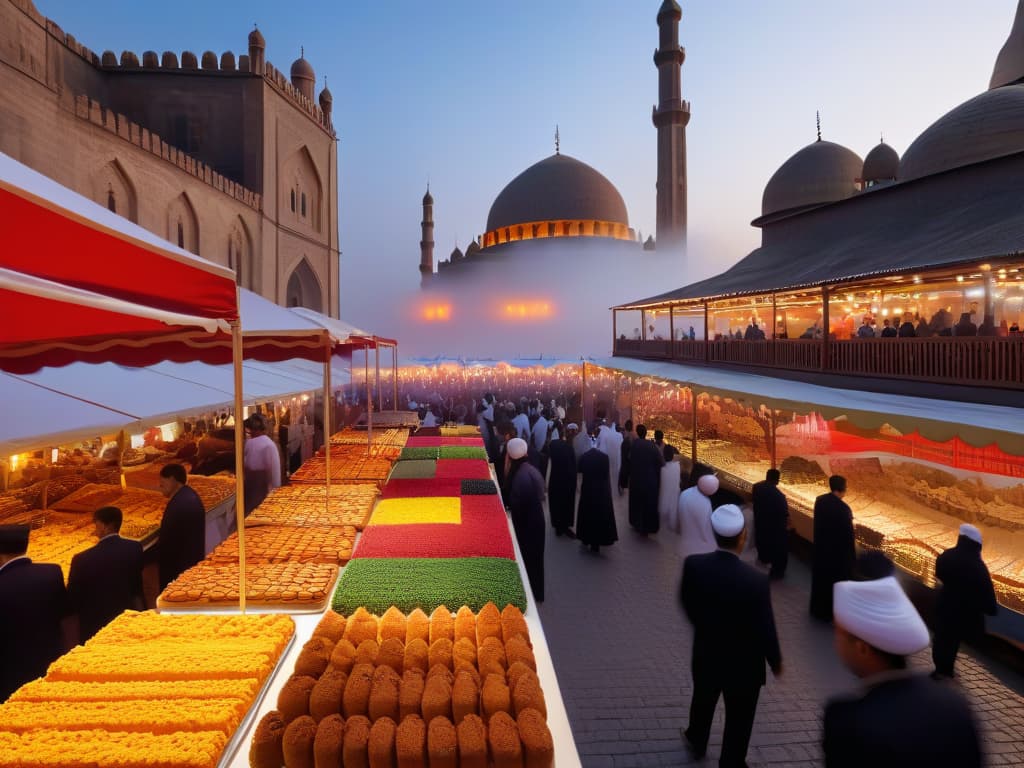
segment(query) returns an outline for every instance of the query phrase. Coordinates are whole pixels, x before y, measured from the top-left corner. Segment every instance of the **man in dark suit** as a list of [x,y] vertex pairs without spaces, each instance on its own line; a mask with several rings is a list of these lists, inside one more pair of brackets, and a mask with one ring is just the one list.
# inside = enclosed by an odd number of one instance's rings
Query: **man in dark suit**
[[145,608],[142,587],[143,549],[138,541],[121,538],[119,534],[123,517],[120,508],[107,506],[94,511],[93,520],[98,544],[75,555],[71,562],[67,588],[71,608],[79,616],[79,642],[84,643],[124,610],[141,610]]
[[201,500],[194,490],[186,485],[187,477],[184,467],[178,464],[168,464],[161,469],[159,483],[161,492],[169,499],[162,518],[159,533],[159,574],[161,591],[183,572],[202,560],[205,555],[205,510]]
[[813,513],[813,538],[812,579],[810,601],[810,614],[821,621],[832,621],[833,584],[852,578],[856,555],[852,511],[843,500],[847,486],[845,477],[834,475],[829,478],[830,492],[816,498]]
[[636,436],[629,450],[629,523],[636,531],[642,534],[658,533],[660,521],[658,508],[661,468],[666,463],[662,451],[652,442],[646,439],[647,429],[645,425],[641,424],[636,427]]
[[550,519],[557,536],[566,535],[570,538],[576,538],[573,530],[576,504],[577,470],[576,455],[572,444],[578,431],[578,425],[571,423],[565,427],[565,436],[559,434],[557,438],[551,439],[547,446],[550,471],[548,481],[548,500]]
[[0,633],[0,703],[23,684],[44,675],[49,665],[64,652],[61,622],[66,613],[67,599],[61,567],[55,564],[34,563],[26,556],[29,540],[29,525],[0,525],[0,614],[4,626]]
[[755,547],[760,561],[770,565],[770,579],[783,579],[788,562],[788,503],[786,497],[778,488],[781,473],[776,469],[769,469],[766,474],[766,479],[754,484],[752,490]]
[[935,666],[934,678],[954,677],[954,665],[961,641],[977,639],[985,633],[985,615],[996,615],[998,607],[990,574],[981,556],[983,534],[975,525],[961,524],[956,546],[941,553],[936,560],[935,576],[942,584],[937,600],[935,630],[932,655]]
[[954,688],[907,670],[906,656],[928,647],[929,631],[893,575],[864,582],[841,581],[834,586],[835,646],[840,659],[865,684],[861,695],[832,698],[826,706],[824,720],[824,752],[826,768],[902,768],[909,766],[977,768],[983,764],[977,730],[966,699]]
[[760,691],[766,680],[765,662],[777,678],[782,672],[782,662],[773,614],[767,577],[738,559],[746,540],[745,522],[741,510],[734,505],[725,505],[712,512],[712,526],[719,550],[708,553],[691,555],[685,559],[680,597],[687,615],[694,627],[692,669],[694,689],[686,738],[696,758],[705,754],[715,707],[720,696],[724,697],[726,714],[720,767],[729,768],[746,766],[745,760]]

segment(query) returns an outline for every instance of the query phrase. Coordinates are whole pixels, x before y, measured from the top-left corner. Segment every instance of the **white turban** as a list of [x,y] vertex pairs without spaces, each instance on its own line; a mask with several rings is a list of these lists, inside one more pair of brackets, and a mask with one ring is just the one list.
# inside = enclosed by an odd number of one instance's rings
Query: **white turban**
[[719,490],[719,481],[717,477],[713,475],[703,475],[698,479],[697,484],[698,489],[706,496],[710,496]]
[[567,432],[568,431],[578,431],[579,429],[578,425],[575,423],[569,423],[566,427]]
[[965,536],[980,545],[982,545],[982,533],[976,526],[965,523],[960,525],[959,530],[959,535]]
[[526,441],[518,437],[510,440],[507,445],[507,452],[510,458],[514,460],[519,459],[527,455],[528,449]]
[[928,646],[930,641],[927,627],[894,576],[864,582],[842,581],[834,584],[834,618],[836,623],[850,633],[878,649],[891,654],[902,655],[914,653]]
[[744,529],[745,521],[742,512],[736,505],[730,504],[726,504],[721,506],[714,510],[711,516],[711,522],[713,530],[722,537],[732,537],[736,536]]

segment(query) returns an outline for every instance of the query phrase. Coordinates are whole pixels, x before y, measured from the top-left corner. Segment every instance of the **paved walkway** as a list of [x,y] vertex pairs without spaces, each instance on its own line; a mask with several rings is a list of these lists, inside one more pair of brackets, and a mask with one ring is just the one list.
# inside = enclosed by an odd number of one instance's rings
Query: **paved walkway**
[[[722,706],[720,702],[706,758],[694,762],[684,747],[680,729],[686,724],[691,693],[690,663],[692,631],[678,604],[677,594],[681,563],[671,531],[647,538],[636,535],[628,526],[625,498],[615,500],[620,542],[595,556],[574,540],[556,538],[549,526],[546,548],[546,599],[540,613],[581,760],[585,768],[675,765],[716,765],[721,746]],[[815,623],[806,615],[811,573],[805,564],[792,558],[785,582],[772,584],[772,598],[785,667],[782,679],[769,678],[761,695],[748,757],[750,766],[823,766],[820,744],[822,707],[828,696],[856,687],[856,680],[840,664],[832,649],[832,629]],[[970,698],[982,728],[987,765],[1024,765],[1024,678],[985,659],[975,658],[969,649],[958,657],[959,684]],[[928,650],[913,658],[913,667],[931,669]]]

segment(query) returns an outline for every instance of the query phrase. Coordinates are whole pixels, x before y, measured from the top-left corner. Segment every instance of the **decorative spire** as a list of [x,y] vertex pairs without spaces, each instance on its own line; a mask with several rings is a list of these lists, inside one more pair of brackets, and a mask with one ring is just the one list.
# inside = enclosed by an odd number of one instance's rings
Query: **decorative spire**
[[817,138],[818,143],[822,140],[821,135],[821,128],[820,111],[816,111]]
[[556,155],[560,154],[560,139],[559,128],[556,123],[555,139],[555,143]]
[[304,58],[304,46],[301,46],[300,44],[300,58]]

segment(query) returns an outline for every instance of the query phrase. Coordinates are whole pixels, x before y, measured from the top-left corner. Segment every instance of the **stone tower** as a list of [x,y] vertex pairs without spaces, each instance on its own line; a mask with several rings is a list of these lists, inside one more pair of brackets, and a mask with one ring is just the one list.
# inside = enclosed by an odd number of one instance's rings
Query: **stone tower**
[[681,67],[685,58],[685,51],[679,44],[679,23],[683,12],[676,0],[664,0],[657,15],[659,30],[659,47],[654,54],[654,61],[659,73],[659,103],[653,108],[652,119],[657,131],[657,158],[656,245],[658,252],[684,252],[686,243],[687,213],[686,149],[685,130],[690,118],[690,104],[681,98]]
[[433,250],[434,246],[433,233],[434,225],[432,207],[433,209],[433,199],[429,191],[429,185],[422,201],[423,209],[423,218],[421,223],[422,237],[420,244],[421,250],[421,260],[419,268],[421,275],[421,287],[428,285],[433,277]]

